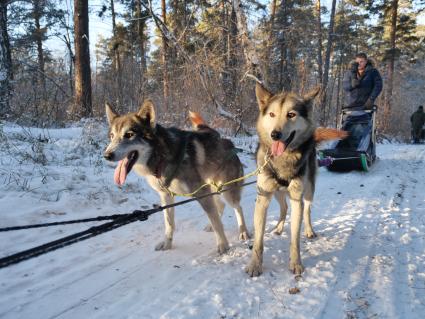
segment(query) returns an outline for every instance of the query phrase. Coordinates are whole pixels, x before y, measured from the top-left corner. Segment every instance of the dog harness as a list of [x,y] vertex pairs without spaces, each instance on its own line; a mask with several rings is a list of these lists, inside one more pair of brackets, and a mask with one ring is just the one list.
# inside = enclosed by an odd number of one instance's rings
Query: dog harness
[[290,182],[290,179],[289,181],[284,179],[280,177],[279,176],[274,168],[270,162],[269,161],[268,165],[267,165],[270,170],[270,174],[273,179],[281,186],[284,187],[288,187]]

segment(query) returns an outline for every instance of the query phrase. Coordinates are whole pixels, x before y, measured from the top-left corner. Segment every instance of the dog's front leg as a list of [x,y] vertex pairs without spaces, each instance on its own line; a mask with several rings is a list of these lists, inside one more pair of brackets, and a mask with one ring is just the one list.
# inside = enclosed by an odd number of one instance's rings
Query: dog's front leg
[[246,271],[251,277],[258,276],[262,273],[263,251],[263,240],[265,229],[267,210],[272,197],[273,192],[266,192],[259,187],[258,193],[257,195],[254,216],[254,233],[255,233],[253,250],[251,259],[250,264],[246,267]]
[[[170,208],[164,210],[165,236],[164,241],[161,242],[156,245],[155,250],[167,250],[171,249],[172,245],[173,234],[175,229],[174,214],[174,208]],[[164,205],[168,205],[174,203],[174,198],[167,193],[163,192],[160,193],[161,204],[164,206]]]
[[304,192],[304,208],[303,214],[304,224],[304,228],[305,236],[308,238],[312,238],[317,237],[317,236],[313,229],[311,221],[311,207],[313,199],[314,189],[314,184],[312,183],[308,183],[306,188]]
[[284,229],[285,220],[286,220],[287,211],[288,207],[286,201],[286,195],[287,195],[286,191],[280,190],[281,191],[276,191],[274,195],[279,204],[280,208],[280,217],[278,223],[273,231],[276,235],[281,235]]
[[289,268],[294,274],[299,275],[303,272],[304,268],[301,262],[300,251],[300,233],[303,214],[303,200],[302,202],[303,191],[302,182],[297,180],[293,180],[288,188],[290,200],[291,210],[291,233],[290,256],[290,263]]

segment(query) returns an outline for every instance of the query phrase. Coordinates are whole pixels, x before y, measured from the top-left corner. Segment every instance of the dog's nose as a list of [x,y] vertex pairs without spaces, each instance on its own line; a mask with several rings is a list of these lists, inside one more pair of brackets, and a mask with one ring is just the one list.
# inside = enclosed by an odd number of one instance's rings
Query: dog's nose
[[104,155],[103,155],[106,160],[112,160],[113,156],[113,153],[111,152],[105,152]]
[[279,131],[273,130],[271,133],[271,138],[276,141],[276,140],[280,140],[282,136],[282,133]]

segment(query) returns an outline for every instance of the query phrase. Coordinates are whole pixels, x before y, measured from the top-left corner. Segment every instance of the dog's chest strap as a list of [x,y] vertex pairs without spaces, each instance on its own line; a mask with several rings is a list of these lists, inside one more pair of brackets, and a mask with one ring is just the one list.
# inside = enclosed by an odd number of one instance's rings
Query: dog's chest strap
[[290,181],[287,180],[280,177],[277,173],[273,166],[269,163],[268,167],[269,167],[272,178],[275,179],[278,184],[284,187],[288,187],[290,182]]

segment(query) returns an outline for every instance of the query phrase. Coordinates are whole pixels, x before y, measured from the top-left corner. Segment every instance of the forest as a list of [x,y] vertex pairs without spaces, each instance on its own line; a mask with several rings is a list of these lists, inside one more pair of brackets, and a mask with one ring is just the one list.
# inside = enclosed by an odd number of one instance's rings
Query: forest
[[[1,0],[0,5],[0,119],[38,127],[62,127],[71,122],[90,117],[103,117],[105,100],[112,103],[119,112],[135,111],[146,97],[155,101],[161,122],[177,126],[186,125],[188,109],[201,112],[213,126],[222,128],[233,134],[249,134],[254,126],[257,113],[254,90],[254,76],[262,81],[272,92],[293,91],[301,94],[319,85],[322,89],[315,103],[315,114],[318,125],[337,126],[344,99],[342,79],[356,54],[363,51],[371,58],[384,79],[384,88],[377,101],[379,137],[407,138],[410,134],[410,114],[425,100],[425,25],[420,23],[425,1],[401,0],[329,0],[271,1],[257,0],[97,0]],[[110,27],[110,31],[94,39],[89,37],[91,28],[98,28],[95,19]],[[65,50],[55,51],[55,45],[60,45]]]

